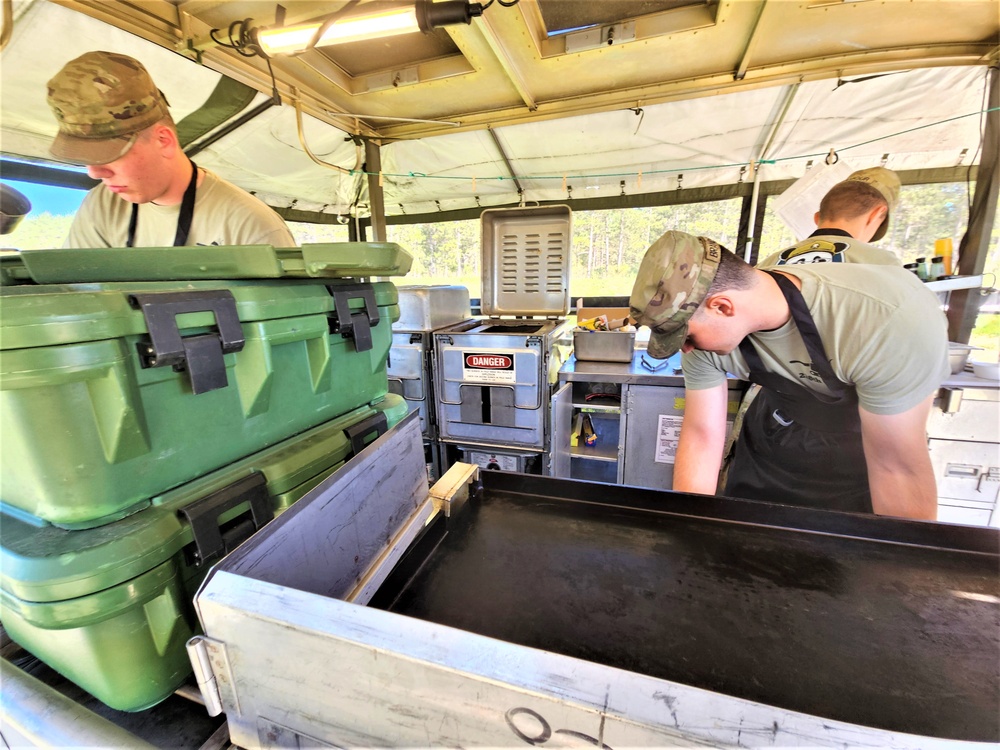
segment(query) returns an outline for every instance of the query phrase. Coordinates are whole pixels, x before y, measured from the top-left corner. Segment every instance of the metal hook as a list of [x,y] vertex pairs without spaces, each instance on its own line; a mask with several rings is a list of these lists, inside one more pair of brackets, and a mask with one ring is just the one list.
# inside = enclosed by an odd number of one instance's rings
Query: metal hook
[[836,164],[839,160],[839,156],[836,152],[835,149],[831,148],[825,160],[826,165],[831,165]]

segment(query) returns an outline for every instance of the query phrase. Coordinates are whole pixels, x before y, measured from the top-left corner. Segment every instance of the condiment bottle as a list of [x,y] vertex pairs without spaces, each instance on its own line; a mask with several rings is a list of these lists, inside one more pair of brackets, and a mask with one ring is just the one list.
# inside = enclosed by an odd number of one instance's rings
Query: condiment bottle
[[930,267],[926,257],[920,257],[916,259],[918,277],[923,281],[927,281],[929,279]]
[[919,276],[918,265],[917,263],[909,263],[902,266],[907,270],[911,272],[915,275]]
[[951,238],[943,238],[935,241],[935,255],[942,257],[943,263],[943,271],[942,276],[948,276],[952,274],[952,262],[953,246]]
[[929,280],[936,280],[941,278],[946,275],[943,261],[944,261],[943,256],[934,256],[932,259],[929,277]]

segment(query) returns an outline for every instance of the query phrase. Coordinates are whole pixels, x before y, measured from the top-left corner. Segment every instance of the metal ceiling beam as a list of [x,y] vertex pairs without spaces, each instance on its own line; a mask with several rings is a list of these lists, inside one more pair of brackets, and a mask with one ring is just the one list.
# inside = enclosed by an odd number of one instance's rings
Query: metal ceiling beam
[[450,133],[481,130],[489,126],[500,127],[629,108],[806,82],[908,70],[917,67],[935,67],[979,65],[987,45],[963,45],[940,48],[921,47],[909,49],[852,54],[798,64],[785,64],[750,69],[743,81],[734,81],[732,71],[675,81],[670,81],[595,94],[591,93],[546,101],[538,101],[536,110],[528,111],[521,107],[508,107],[487,112],[459,112],[447,115],[449,119],[462,122],[457,128],[422,125],[403,125],[384,128],[380,132],[385,139],[408,140]]
[[[103,0],[51,0],[51,2],[84,14],[133,34],[165,48],[184,53],[186,44],[181,31],[181,11],[169,2],[145,2],[141,5],[117,0],[113,3]],[[278,81],[278,90],[285,102],[297,97],[308,114],[345,132],[367,137],[378,137],[378,132],[365,123],[336,110],[335,104],[319,92],[324,86],[325,79],[318,74],[306,80],[295,70],[282,71],[284,80]],[[217,47],[189,53],[196,56],[203,65],[269,95],[272,91],[272,83],[264,58],[242,56],[234,51]],[[206,35],[210,27],[189,16],[183,23],[191,35]]]
[[739,81],[744,79],[749,66],[749,62],[760,37],[758,33],[760,27],[760,23],[767,6],[767,0],[761,0],[759,9],[751,30],[742,56],[740,62],[734,75],[734,80]]
[[489,18],[484,15],[476,19],[475,26],[482,34],[490,48],[493,52],[503,71],[514,87],[529,111],[533,112],[539,107],[522,73],[506,51],[503,43],[494,29]]

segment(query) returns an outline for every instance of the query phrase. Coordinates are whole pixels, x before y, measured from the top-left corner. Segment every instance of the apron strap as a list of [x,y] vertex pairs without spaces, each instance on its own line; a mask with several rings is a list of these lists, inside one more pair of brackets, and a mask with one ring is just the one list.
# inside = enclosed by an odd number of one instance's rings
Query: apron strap
[[[192,225],[197,183],[197,165],[191,160],[192,174],[182,199],[173,246],[186,246]],[[133,203],[131,213],[126,246],[131,248],[135,246],[139,207],[138,203]]]
[[[815,369],[835,399],[845,395],[851,388],[836,376],[826,354],[824,346],[804,298],[799,290],[792,281],[782,274],[764,271],[773,277],[789,306],[791,314]],[[762,361],[749,335],[740,342],[739,348],[745,359],[753,377],[753,373],[765,371]]]

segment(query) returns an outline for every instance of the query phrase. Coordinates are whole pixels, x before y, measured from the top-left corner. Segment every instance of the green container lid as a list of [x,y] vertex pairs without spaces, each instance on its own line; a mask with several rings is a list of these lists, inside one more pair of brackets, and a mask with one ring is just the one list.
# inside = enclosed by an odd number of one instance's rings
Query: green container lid
[[[228,291],[234,298],[239,321],[248,322],[315,314],[327,314],[337,310],[333,291],[352,284],[332,279],[324,284],[313,281],[237,281],[143,282],[12,286],[0,288],[0,349],[7,350],[111,339],[148,333],[148,327],[143,312],[130,303],[131,295],[194,291]],[[211,328],[216,322],[214,313],[207,311],[178,315],[178,325],[183,329]],[[398,294],[392,282],[374,282],[372,286],[377,307],[397,305]],[[364,299],[354,297],[348,301],[351,311],[363,310]]]
[[0,263],[0,280],[4,285],[24,283],[53,284],[91,282],[214,279],[336,278],[406,275],[412,264],[412,256],[395,243],[316,243],[294,248],[276,248],[270,245],[133,248],[68,248],[23,250],[16,256],[5,256]]

